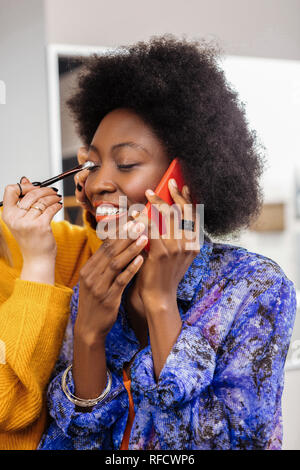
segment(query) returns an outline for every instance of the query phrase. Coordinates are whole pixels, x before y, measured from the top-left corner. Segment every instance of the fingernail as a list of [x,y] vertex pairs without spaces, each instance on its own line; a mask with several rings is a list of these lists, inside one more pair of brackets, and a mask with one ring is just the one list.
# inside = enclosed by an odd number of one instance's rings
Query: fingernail
[[155,194],[151,189],[147,189],[146,191],[146,195],[147,194],[151,196],[153,196]]
[[134,224],[134,222],[132,221],[127,222],[125,225],[124,223],[123,229],[126,230],[130,229]]
[[19,183],[21,184],[24,177],[27,181],[27,177],[26,176],[22,176],[20,179]]
[[57,192],[58,192],[58,189],[55,187],[51,187],[51,189],[52,189]]
[[57,193],[58,198],[59,197],[62,197],[62,195]]
[[139,246],[145,243],[145,241],[149,240],[148,239],[146,235],[141,235],[136,242],[136,245]]
[[82,186],[78,183],[77,182],[76,189],[81,192],[82,190]]
[[40,186],[41,184],[41,182],[33,182],[32,185],[36,186]]
[[62,205],[63,205],[63,202],[59,201],[57,202]]
[[177,188],[177,184],[175,179],[171,178],[173,179],[170,179],[170,183],[173,184],[171,185]]
[[141,263],[140,262],[143,260],[143,256],[142,255],[138,255],[135,259],[133,263],[133,264],[137,265]]
[[145,229],[145,225],[142,223],[138,223],[134,228],[134,232],[138,233],[143,231]]

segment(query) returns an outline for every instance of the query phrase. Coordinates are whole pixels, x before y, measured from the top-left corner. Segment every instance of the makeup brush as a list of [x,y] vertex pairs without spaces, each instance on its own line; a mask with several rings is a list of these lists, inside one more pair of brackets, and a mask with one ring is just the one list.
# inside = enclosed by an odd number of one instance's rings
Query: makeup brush
[[[93,167],[97,165],[93,162],[89,161],[85,162],[85,163],[64,172],[60,174],[42,182],[41,183],[37,182],[31,183],[35,186],[46,187],[51,185],[56,182],[61,180],[69,176],[77,173],[80,171],[93,168]],[[3,206],[3,201],[0,202],[0,207]]]

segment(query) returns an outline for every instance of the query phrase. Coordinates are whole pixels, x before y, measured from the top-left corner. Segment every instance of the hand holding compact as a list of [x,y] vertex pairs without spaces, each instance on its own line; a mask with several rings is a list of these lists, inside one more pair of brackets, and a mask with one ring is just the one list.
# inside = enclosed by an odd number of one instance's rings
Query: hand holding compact
[[[177,287],[189,266],[200,251],[199,243],[193,243],[193,249],[189,247],[192,241],[196,241],[199,236],[196,232],[192,232],[192,238],[187,237],[185,230],[177,229],[175,225],[178,221],[175,208],[166,204],[159,196],[152,192],[146,191],[147,198],[152,205],[154,204],[158,210],[165,218],[165,220],[170,220],[170,225],[166,224],[168,230],[165,234],[150,238],[150,249],[147,257],[137,277],[135,288],[139,294],[144,303],[151,303],[155,299],[166,303],[170,300],[176,298]],[[191,201],[188,189],[185,185],[181,193],[170,179],[168,186],[172,197],[176,205],[180,207],[185,219],[195,223],[195,209]],[[136,217],[136,220],[142,221],[148,228],[153,227],[153,222],[148,220],[147,214],[141,214]],[[180,238],[176,238],[176,234],[180,234]]]

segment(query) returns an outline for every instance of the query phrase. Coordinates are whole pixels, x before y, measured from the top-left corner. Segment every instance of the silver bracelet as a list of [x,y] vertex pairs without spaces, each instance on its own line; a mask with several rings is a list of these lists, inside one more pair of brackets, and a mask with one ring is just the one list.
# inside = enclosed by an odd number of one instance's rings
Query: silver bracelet
[[83,399],[72,394],[69,389],[67,385],[67,377],[69,372],[72,368],[72,364],[67,367],[63,374],[61,383],[62,389],[64,393],[68,399],[70,401],[77,406],[82,407],[92,407],[104,400],[105,397],[107,396],[111,389],[112,381],[112,377],[111,372],[107,368],[107,383],[106,387],[100,396],[96,398],[92,399]]

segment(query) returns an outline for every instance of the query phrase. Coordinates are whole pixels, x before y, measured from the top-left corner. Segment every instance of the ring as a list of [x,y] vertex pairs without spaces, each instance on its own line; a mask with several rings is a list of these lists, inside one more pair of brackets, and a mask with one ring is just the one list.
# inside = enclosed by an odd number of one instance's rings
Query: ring
[[18,185],[20,189],[20,193],[19,198],[22,198],[23,196],[22,188],[20,184],[21,183],[17,183],[17,185]]
[[182,219],[181,224],[181,229],[185,230],[185,229],[187,230],[194,231],[194,227],[195,225],[194,221],[190,220],[188,220]]
[[35,205],[33,205],[29,208],[32,208],[38,210],[42,213],[43,213],[43,208],[42,210],[39,206]]
[[20,201],[17,201],[17,204],[18,208],[23,210],[27,211],[30,210],[23,207],[20,206]]
[[47,206],[41,201],[38,201],[39,204],[43,206],[43,212],[45,210]]

